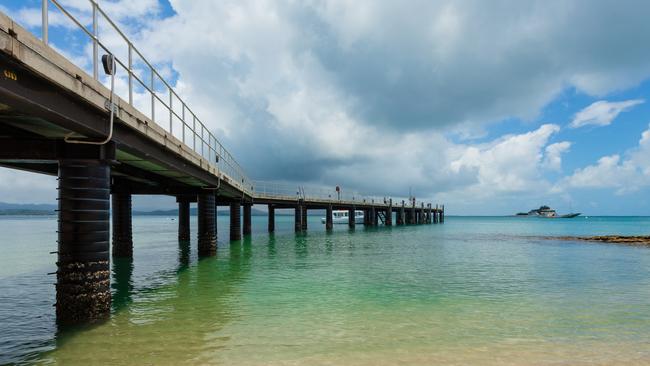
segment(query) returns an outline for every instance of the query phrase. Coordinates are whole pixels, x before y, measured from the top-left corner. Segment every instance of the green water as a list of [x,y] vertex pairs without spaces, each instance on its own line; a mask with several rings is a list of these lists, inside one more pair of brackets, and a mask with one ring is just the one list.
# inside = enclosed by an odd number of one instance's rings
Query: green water
[[[444,225],[434,225],[350,230],[338,225],[333,233],[325,233],[318,217],[310,217],[308,235],[294,235],[292,218],[278,216],[278,232],[271,236],[265,233],[266,217],[253,217],[254,235],[240,242],[220,241],[217,256],[199,260],[196,256],[196,242],[180,243],[175,240],[177,222],[167,217],[135,217],[134,222],[135,258],[131,261],[113,261],[113,312],[109,322],[79,329],[56,330],[53,313],[54,293],[54,257],[56,220],[45,218],[0,218],[4,254],[0,263],[0,363],[179,365],[388,365],[400,364],[509,365],[577,365],[650,364],[650,248],[581,243],[542,239],[539,235],[644,234],[650,227],[649,218],[593,218],[574,220],[552,220],[509,218],[448,218]],[[227,238],[227,218],[219,217],[219,238]]]

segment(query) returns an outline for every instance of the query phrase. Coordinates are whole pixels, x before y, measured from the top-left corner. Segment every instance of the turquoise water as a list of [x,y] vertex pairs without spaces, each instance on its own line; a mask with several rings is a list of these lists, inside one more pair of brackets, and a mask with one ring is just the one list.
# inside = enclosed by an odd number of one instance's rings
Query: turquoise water
[[176,221],[169,217],[134,217],[134,260],[113,262],[113,312],[109,321],[94,326],[58,331],[54,323],[54,277],[56,241],[56,219],[50,218],[0,217],[3,253],[0,257],[0,363],[73,364],[110,364],[336,365],[451,364],[494,365],[577,365],[650,364],[650,248],[551,240],[539,236],[619,234],[649,234],[650,217],[594,217],[565,220],[549,220],[525,218],[448,217],[446,224],[349,230],[337,225],[333,233],[326,233],[318,217],[310,217],[307,235],[293,234],[293,217],[277,216],[277,234],[266,234],[266,217],[253,217],[254,235],[239,242],[228,243],[228,217],[219,217],[219,249],[216,257],[197,260],[195,240],[180,244],[176,239]]

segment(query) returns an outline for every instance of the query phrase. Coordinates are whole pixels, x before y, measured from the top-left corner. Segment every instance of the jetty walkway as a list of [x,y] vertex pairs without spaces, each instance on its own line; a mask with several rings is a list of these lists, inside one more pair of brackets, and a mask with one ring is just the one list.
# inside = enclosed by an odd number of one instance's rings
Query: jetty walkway
[[[190,202],[198,203],[198,255],[203,256],[215,255],[217,248],[216,206],[230,206],[230,240],[236,240],[251,233],[251,205],[268,205],[268,232],[275,231],[275,209],[295,209],[295,231],[307,231],[307,212],[311,209],[325,209],[327,230],[332,230],[332,210],[349,210],[349,227],[355,227],[354,210],[364,210],[364,225],[400,225],[444,222],[444,207],[411,199],[365,196],[345,189],[313,187],[253,181],[245,174],[244,170],[159,72],[133,44],[97,3],[88,0],[90,20],[73,13],[54,0],[43,0],[41,35],[35,36],[0,11],[0,166],[58,176],[58,233],[56,301],[57,321],[62,324],[93,322],[110,314],[110,257],[131,257],[133,253],[131,214],[131,197],[138,194],[175,196],[179,207],[179,240],[190,240]],[[92,50],[92,64],[78,65],[55,50],[49,41],[49,19],[55,12],[58,20],[65,20],[78,36],[85,37]],[[103,34],[114,43],[116,34],[124,47],[108,46]]]

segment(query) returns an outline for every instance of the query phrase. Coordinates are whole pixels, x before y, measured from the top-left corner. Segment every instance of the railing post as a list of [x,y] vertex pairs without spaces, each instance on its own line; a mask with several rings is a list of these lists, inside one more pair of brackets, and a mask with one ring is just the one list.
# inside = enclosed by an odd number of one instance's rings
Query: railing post
[[151,69],[150,77],[151,76],[150,82],[151,98],[151,119],[155,124],[155,97],[154,78],[155,74],[153,68],[149,68]]
[[196,140],[198,135],[196,132],[196,117],[193,113],[193,136],[194,134],[193,143],[193,151],[196,152]]
[[95,80],[98,80],[98,51],[99,53],[98,46],[98,34],[97,9],[97,5],[95,1],[91,1],[92,5],[92,21],[93,43],[93,76]]
[[48,33],[49,29],[48,18],[48,4],[49,0],[42,0],[42,40],[47,46],[48,42]]
[[201,155],[204,159],[205,158],[204,151],[205,140],[204,139],[204,127],[202,123],[201,126]]
[[181,101],[182,109],[182,141],[184,145],[185,143],[185,124],[186,126],[185,117],[185,112],[186,106],[185,108],[185,103]]
[[173,135],[173,92],[171,88],[167,88],[169,89],[169,129],[170,135]]
[[132,46],[131,42],[128,42],[128,69],[129,67],[128,73],[129,103],[131,105],[133,105],[133,75],[132,71],[133,67],[132,56],[132,50],[133,46]]

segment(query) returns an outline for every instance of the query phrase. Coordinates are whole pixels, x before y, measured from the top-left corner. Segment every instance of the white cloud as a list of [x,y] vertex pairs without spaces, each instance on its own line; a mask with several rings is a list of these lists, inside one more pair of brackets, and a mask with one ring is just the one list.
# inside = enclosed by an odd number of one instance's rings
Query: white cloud
[[0,168],[0,202],[15,203],[48,203],[55,204],[57,195],[56,184],[56,177],[33,173],[14,169]]
[[[523,192],[541,189],[549,184],[543,178],[541,172],[545,160],[544,151],[550,137],[559,131],[559,125],[546,124],[533,131],[518,135],[506,136],[486,145],[480,146],[467,146],[459,157],[449,162],[449,169],[453,172],[458,173],[467,170],[475,172],[477,179],[476,183],[468,187],[477,195],[488,196],[497,191],[504,192]],[[558,148],[552,148],[555,152]]]
[[620,102],[609,102],[604,100],[598,101],[593,103],[576,114],[569,127],[576,128],[589,125],[602,126],[609,125],[619,114],[628,110],[637,105],[644,103],[644,99],[634,99]]
[[563,141],[546,146],[545,152],[544,167],[550,170],[555,171],[561,171],[562,158],[562,154],[568,152],[571,146],[571,143],[567,141]]
[[640,140],[638,146],[631,150],[624,156],[617,154],[601,157],[595,164],[576,170],[572,175],[565,178],[558,183],[554,189],[557,192],[572,188],[608,188],[615,189],[616,194],[622,194],[636,191],[641,188],[650,186],[650,128],[643,132]]
[[[484,139],[490,123],[507,118],[532,119],[563,90],[570,87],[593,97],[633,86],[650,76],[650,48],[635,46],[647,43],[650,26],[645,16],[650,10],[650,3],[629,4],[583,1],[541,2],[425,1],[412,3],[365,1],[278,2],[259,0],[192,1],[170,0],[175,15],[161,20],[146,8],[156,2],[122,2],[110,11],[124,22],[137,47],[154,63],[169,65],[178,77],[177,90],[190,107],[236,157],[251,177],[340,185],[377,193],[403,194],[412,185],[420,196],[437,196],[460,200],[547,192],[550,185],[543,173],[561,170],[562,155],[568,151],[570,142],[550,143],[559,126],[545,125],[526,133],[504,136],[483,144],[455,143],[446,137],[450,133]],[[593,116],[578,123],[603,123],[608,117]],[[136,100],[148,114],[147,96],[136,94]],[[124,78],[117,79],[118,93],[125,95]],[[120,39],[108,38],[107,43],[117,45]],[[601,24],[621,24],[617,27],[603,28]]]

